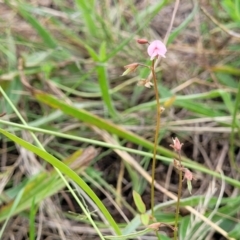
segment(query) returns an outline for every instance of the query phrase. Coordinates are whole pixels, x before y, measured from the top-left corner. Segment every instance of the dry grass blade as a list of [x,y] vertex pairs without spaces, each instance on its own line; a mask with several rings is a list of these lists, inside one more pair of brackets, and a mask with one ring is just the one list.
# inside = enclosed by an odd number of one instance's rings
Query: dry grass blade
[[222,30],[228,34],[229,35],[236,38],[240,38],[240,34],[237,33],[233,31],[229,30],[223,25],[216,20],[212,15],[210,15],[204,7],[201,7],[201,9],[208,18]]
[[85,149],[84,150],[81,156],[76,159],[75,161],[70,164],[70,166],[73,170],[80,169],[82,170],[88,166],[92,160],[93,159],[97,156],[98,152],[94,147],[91,146]]

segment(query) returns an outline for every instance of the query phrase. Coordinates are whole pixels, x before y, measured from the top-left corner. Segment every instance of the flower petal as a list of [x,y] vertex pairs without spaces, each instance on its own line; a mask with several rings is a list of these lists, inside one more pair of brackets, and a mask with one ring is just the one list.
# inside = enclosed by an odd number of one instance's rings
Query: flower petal
[[147,50],[151,60],[153,60],[155,57],[160,56],[164,57],[165,59],[165,54],[167,51],[166,47],[160,40],[156,40],[154,41],[149,45],[148,50]]

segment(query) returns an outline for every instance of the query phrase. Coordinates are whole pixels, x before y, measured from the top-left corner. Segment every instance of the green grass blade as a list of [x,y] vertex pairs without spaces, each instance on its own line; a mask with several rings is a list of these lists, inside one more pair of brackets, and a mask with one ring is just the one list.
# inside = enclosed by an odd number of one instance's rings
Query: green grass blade
[[226,65],[218,65],[211,67],[211,70],[214,72],[219,73],[223,73],[230,74],[236,76],[240,76],[240,69],[232,66]]
[[[12,72],[16,70],[17,66],[17,59],[16,44],[13,37],[11,36],[10,32],[8,32],[7,39],[7,46],[5,46],[0,44],[0,51],[3,52],[6,57],[8,65],[8,74],[12,76],[10,77],[11,81],[1,81],[0,79],[0,86],[5,89],[6,92],[9,97],[15,105],[18,105],[18,103],[20,99],[20,94],[16,94],[17,91],[21,92],[22,88],[22,85],[20,81],[18,76],[14,74],[11,75]],[[4,103],[4,99],[0,97],[0,106],[4,106],[1,111],[4,111],[9,114],[13,113],[12,112],[12,108],[9,105]]]
[[75,1],[77,6],[81,12],[84,20],[89,32],[92,36],[96,36],[98,32],[98,30],[96,27],[96,20],[94,15],[95,11],[93,11],[94,9],[94,2],[96,1],[88,0],[89,1],[81,0],[77,0]]
[[240,223],[239,223],[235,225],[234,229],[232,229],[229,233],[229,237],[231,237],[235,239],[240,239]]
[[180,240],[184,240],[187,232],[188,227],[190,223],[190,218],[191,217],[187,216],[186,217],[185,216],[181,222],[179,229],[179,238]]
[[104,62],[107,57],[107,54],[106,49],[107,45],[106,42],[102,42],[99,50],[99,60],[102,62]]
[[[231,165],[237,167],[235,160],[236,162],[234,155],[235,157],[235,133],[234,131],[235,127],[238,127],[238,133],[240,133],[240,125],[236,118],[239,111],[240,103],[240,83],[239,81],[238,88],[238,94],[237,92],[234,108],[233,113],[232,126],[232,130],[230,136],[230,146],[229,153]],[[239,166],[238,169],[239,171]]]
[[37,31],[39,35],[42,39],[45,45],[49,47],[50,48],[57,48],[58,45],[57,44],[55,40],[51,35],[49,31],[47,31],[45,27],[41,25],[39,21],[25,10],[24,8],[19,5],[18,8],[19,12],[21,15],[21,16],[25,18],[28,23],[32,25],[33,28]]
[[181,107],[190,111],[194,113],[196,113],[205,116],[212,117],[223,116],[226,114],[213,108],[213,106],[207,105],[206,106],[203,102],[199,102],[188,100],[178,100],[180,101],[175,101],[174,104],[176,106]]
[[33,197],[30,211],[29,224],[29,236],[30,240],[34,240],[36,239],[35,232],[35,217],[37,210],[37,208],[35,204],[35,197],[34,199]]
[[53,156],[37,147],[27,142],[8,132],[2,129],[0,129],[0,133],[1,133],[16,143],[20,145],[26,149],[34,153],[55,167],[79,185],[91,198],[96,204],[104,215],[107,220],[114,230],[116,234],[120,235],[122,233],[121,232],[118,226],[106,208],[101,201],[88,185],[83,181],[81,177],[76,174],[73,170]]
[[[197,94],[185,95],[177,95],[173,105],[178,104],[179,101],[181,103],[179,104],[183,104],[187,107],[188,106],[187,104],[189,101],[190,105],[193,101],[194,100],[202,100],[211,99],[219,97],[221,97],[221,94],[222,90],[217,90],[214,90],[207,92]],[[144,103],[133,107],[126,110],[125,113],[131,113],[137,111],[144,110],[155,109],[156,105],[156,101],[152,101],[150,102]],[[169,100],[172,96],[169,97],[160,99],[160,103],[163,103]],[[209,110],[210,108],[209,109],[206,105],[205,108]],[[197,110],[193,108],[194,111],[199,111]],[[187,103],[182,103],[186,101]],[[190,106],[189,109],[192,109]],[[204,114],[205,110],[204,112],[201,112]]]
[[239,0],[235,0],[235,13],[238,20],[240,21],[240,1]]
[[108,80],[108,76],[107,72],[106,65],[105,63],[98,63],[97,69],[96,69],[98,77],[99,84],[101,91],[103,100],[108,110],[110,115],[114,118],[115,118],[119,115],[118,114],[113,104],[112,99],[110,93]]
[[0,231],[0,239],[2,239],[2,234],[3,236],[4,231],[6,228],[8,222],[13,213],[17,207],[19,203],[20,202],[23,195],[24,189],[21,189],[19,193],[15,199],[13,204],[10,210],[11,211],[8,211],[7,217]]

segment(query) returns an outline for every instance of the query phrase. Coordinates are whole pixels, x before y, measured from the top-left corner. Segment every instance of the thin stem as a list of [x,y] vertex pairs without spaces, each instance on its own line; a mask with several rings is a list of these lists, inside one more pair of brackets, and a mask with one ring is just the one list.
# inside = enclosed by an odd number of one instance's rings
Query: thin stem
[[178,158],[180,165],[180,169],[178,170],[179,172],[179,180],[178,193],[176,207],[175,224],[174,236],[174,240],[177,240],[178,238],[178,227],[179,215],[180,205],[180,201],[182,193],[182,176],[183,174],[182,169],[181,156],[181,152],[178,152],[178,154],[179,160]]
[[152,69],[152,74],[153,78],[155,95],[157,106],[157,117],[155,133],[154,144],[153,158],[152,167],[152,174],[151,193],[151,208],[152,216],[154,216],[154,186],[155,174],[156,162],[156,158],[158,143],[158,134],[159,136],[161,118],[160,103],[158,90],[157,83],[156,74],[154,69],[154,65],[155,61],[153,59],[152,64],[152,66],[151,71]]

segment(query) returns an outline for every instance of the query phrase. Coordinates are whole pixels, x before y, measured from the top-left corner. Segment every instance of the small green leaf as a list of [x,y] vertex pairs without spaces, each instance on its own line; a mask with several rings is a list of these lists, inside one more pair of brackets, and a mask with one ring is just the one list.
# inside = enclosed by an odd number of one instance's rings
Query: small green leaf
[[85,44],[85,47],[87,50],[92,59],[97,62],[99,61],[99,58],[97,54],[94,49],[89,46]]
[[121,76],[125,76],[126,75],[132,71],[129,67],[128,69],[125,70]]
[[146,212],[146,207],[142,200],[141,196],[134,190],[133,191],[133,198],[136,206],[139,212],[142,213],[142,214]]
[[102,42],[100,47],[99,54],[99,59],[101,62],[105,62],[104,61],[106,58],[106,42]]
[[234,104],[231,98],[231,97],[230,93],[229,93],[225,91],[221,91],[220,93],[223,100],[226,106],[226,107],[231,115],[233,114],[234,108]]
[[140,215],[141,221],[144,226],[147,226],[149,223],[150,218],[149,214],[145,213]]
[[[169,212],[167,213],[163,211],[159,210],[160,211],[155,211],[154,215],[155,219],[159,222],[170,224],[174,224],[175,220],[175,213],[171,213]],[[179,220],[180,222],[181,218],[179,215]]]
[[187,180],[187,183],[188,189],[190,193],[191,195],[192,193],[192,187],[191,180]]

